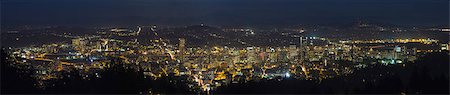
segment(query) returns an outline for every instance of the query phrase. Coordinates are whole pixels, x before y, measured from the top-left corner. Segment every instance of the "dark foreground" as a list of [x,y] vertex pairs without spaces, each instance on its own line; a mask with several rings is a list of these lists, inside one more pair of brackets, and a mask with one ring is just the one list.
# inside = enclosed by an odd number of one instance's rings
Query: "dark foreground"
[[297,93],[306,94],[331,94],[335,93],[348,94],[399,94],[403,93],[408,94],[449,94],[449,56],[445,53],[432,53],[422,57],[414,63],[406,63],[403,67],[403,64],[391,65],[387,66],[381,65],[373,65],[368,68],[357,71],[353,74],[348,76],[341,76],[336,78],[319,81],[300,80],[292,79],[286,79],[281,81],[275,80],[262,81],[258,82],[253,82],[242,84],[234,84],[221,88],[214,93],[229,94],[252,94],[256,93],[261,94],[299,94]]
[[[284,79],[265,80],[236,84],[232,84],[221,87],[210,93],[217,94],[308,94],[312,93],[317,94],[337,93],[352,94],[356,94],[360,93],[367,94],[371,93],[386,94],[398,94],[402,93],[419,94],[449,94],[449,57],[448,53],[430,53],[420,58],[416,62],[386,66],[382,65],[372,65],[368,68],[359,70],[352,74],[347,76],[342,76],[330,79],[320,80],[312,80]],[[44,89],[36,88],[34,79],[30,77],[32,71],[28,70],[22,70],[9,65],[10,63],[5,60],[6,53],[2,50],[1,73],[1,94],[113,94],[134,94],[157,93],[173,94],[182,93],[198,93],[195,91],[189,90],[187,86],[180,81],[172,77],[167,77],[154,80],[143,77],[142,73],[133,71],[119,66],[105,70],[103,78],[85,80],[73,72],[66,73],[74,76],[68,79],[55,80],[54,85],[47,87]]]

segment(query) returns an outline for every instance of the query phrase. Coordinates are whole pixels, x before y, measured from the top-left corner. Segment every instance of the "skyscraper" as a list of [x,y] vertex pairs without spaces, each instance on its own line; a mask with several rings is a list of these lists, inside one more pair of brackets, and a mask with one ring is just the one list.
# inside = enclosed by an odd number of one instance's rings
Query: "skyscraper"
[[303,60],[304,57],[304,53],[303,40],[303,36],[301,36],[300,39],[299,43],[300,42],[298,53],[299,51],[298,55],[299,53],[299,60],[298,58],[299,62],[299,63],[303,63],[304,58]]
[[298,53],[296,45],[290,45],[289,48],[289,59],[292,60],[298,56]]
[[85,50],[85,47],[86,43],[84,39],[80,38],[76,38],[78,39],[72,39],[72,44],[76,50],[78,50],[82,52],[86,51]]
[[180,59],[179,57],[180,61],[184,61],[185,47],[186,40],[183,38],[179,38],[179,55]]

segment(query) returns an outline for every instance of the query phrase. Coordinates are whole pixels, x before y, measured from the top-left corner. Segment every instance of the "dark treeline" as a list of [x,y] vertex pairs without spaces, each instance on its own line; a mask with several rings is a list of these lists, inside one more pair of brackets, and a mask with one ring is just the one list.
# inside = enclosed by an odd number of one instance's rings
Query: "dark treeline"
[[409,63],[393,65],[386,66],[382,65],[371,65],[367,68],[355,71],[353,74],[346,76],[340,76],[335,78],[322,80],[323,81],[312,80],[308,80],[286,79],[281,81],[275,80],[267,80],[256,82],[251,82],[239,84],[231,84],[227,86],[220,87],[215,93],[220,94],[253,94],[257,93],[262,94],[326,94],[334,93],[349,94],[398,94],[402,93],[421,94],[449,94],[449,57],[448,53],[430,53],[420,58],[413,63]]
[[6,60],[7,55],[2,48],[2,58],[1,91],[2,94],[134,94],[165,93],[169,94],[180,93],[193,93],[192,91],[188,90],[187,86],[181,83],[173,77],[164,77],[154,80],[149,77],[144,77],[143,72],[137,71],[134,69],[128,68],[123,64],[116,64],[120,62],[115,61],[111,62],[112,67],[100,72],[101,74],[101,78],[92,77],[85,79],[78,73],[81,71],[73,70],[74,71],[57,72],[64,76],[62,79],[47,80],[49,84],[44,88],[38,88],[35,85],[37,80],[33,79],[33,73],[30,73],[34,70],[19,69],[9,64],[13,63]]

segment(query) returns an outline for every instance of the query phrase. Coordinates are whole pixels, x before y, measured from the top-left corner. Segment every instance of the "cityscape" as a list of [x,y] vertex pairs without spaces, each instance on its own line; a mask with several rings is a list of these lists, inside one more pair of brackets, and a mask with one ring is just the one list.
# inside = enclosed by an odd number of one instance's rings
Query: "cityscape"
[[[138,23],[122,25],[109,25],[105,24],[84,26],[64,24],[29,24],[17,24],[22,22],[8,14],[18,14],[12,11],[15,5],[20,7],[23,2],[34,4],[38,1],[6,1],[1,1],[2,8],[1,47],[2,53],[1,94],[449,94],[449,44],[450,28],[448,22],[448,3],[443,16],[439,16],[444,23],[410,25],[380,23],[369,18],[357,19],[337,24],[304,24],[288,23],[219,24],[208,21],[194,21],[184,24],[149,23],[145,24]],[[209,4],[215,1],[180,1],[174,0],[171,4],[199,2]],[[436,0],[429,4],[449,2]],[[73,1],[75,7],[84,7]],[[239,1],[231,1],[226,3],[244,3]],[[272,3],[287,4],[268,0]],[[225,16],[221,19],[234,19]],[[50,0],[46,2],[63,3]],[[416,0],[415,3],[428,1]],[[51,23],[51,19],[43,21]],[[345,2],[359,2],[350,0]],[[154,0],[160,3],[165,1]],[[128,1],[148,3],[141,1]]]

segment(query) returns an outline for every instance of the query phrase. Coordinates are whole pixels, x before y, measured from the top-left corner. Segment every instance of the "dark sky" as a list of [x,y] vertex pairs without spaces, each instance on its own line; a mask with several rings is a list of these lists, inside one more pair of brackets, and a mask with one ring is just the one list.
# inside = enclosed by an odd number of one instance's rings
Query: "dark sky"
[[352,22],[357,19],[361,19],[386,23],[405,25],[448,25],[449,19],[449,0],[1,0],[1,25],[102,25],[146,24],[162,24],[181,25],[204,23],[221,25],[222,24],[322,24],[338,22]]

